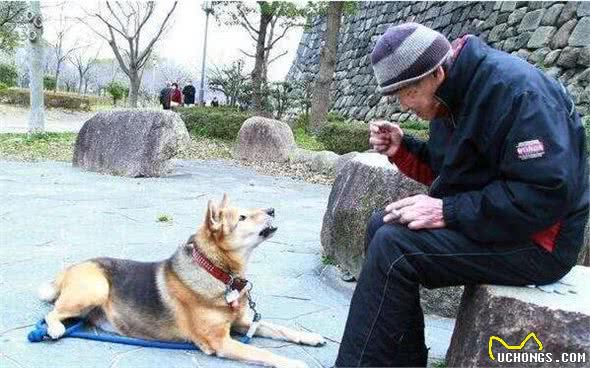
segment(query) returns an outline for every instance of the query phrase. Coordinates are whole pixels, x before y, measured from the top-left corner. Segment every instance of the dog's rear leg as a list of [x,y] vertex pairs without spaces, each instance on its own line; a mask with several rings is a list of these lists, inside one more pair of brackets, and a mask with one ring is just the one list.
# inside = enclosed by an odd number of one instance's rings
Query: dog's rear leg
[[230,359],[269,366],[279,368],[307,368],[306,362],[290,359],[270,352],[250,345],[247,345],[232,339],[231,337],[227,336],[216,347],[214,343],[213,346],[217,356]]
[[65,327],[62,322],[65,319],[84,315],[92,309],[98,306],[104,305],[108,301],[109,287],[108,281],[99,266],[91,262],[86,262],[74,266],[70,268],[64,273],[59,296],[55,303],[54,309],[44,318],[48,326],[48,333],[51,338],[56,339],[62,336],[65,331]]
[[60,294],[61,287],[65,273],[65,271],[59,273],[56,278],[52,281],[48,281],[39,286],[37,293],[40,300],[48,302],[54,302]]

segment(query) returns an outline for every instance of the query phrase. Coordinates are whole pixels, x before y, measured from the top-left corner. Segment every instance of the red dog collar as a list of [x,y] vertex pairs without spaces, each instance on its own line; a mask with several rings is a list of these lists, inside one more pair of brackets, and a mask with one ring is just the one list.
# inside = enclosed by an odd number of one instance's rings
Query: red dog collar
[[205,270],[214,277],[225,284],[231,289],[241,291],[247,284],[249,282],[245,279],[235,277],[223,271],[212,263],[212,262],[201,253],[197,249],[194,243],[193,244],[192,255],[193,261],[203,268]]

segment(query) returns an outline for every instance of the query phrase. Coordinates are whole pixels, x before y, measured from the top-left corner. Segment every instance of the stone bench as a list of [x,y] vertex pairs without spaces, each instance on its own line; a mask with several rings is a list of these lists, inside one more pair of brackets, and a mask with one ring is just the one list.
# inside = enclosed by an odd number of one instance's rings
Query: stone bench
[[[448,367],[501,366],[549,366],[590,367],[590,268],[582,266],[575,266],[567,277],[568,282],[574,284],[575,294],[567,291],[563,294],[547,293],[535,288],[486,285],[466,287],[461,303],[447,357]],[[537,359],[547,359],[546,353],[551,353],[552,362],[527,363],[523,361],[517,362],[507,362],[506,358],[513,359],[520,352],[534,353]],[[563,353],[571,353],[568,357],[572,358],[585,353],[583,362],[564,364],[561,357]],[[521,356],[517,359],[533,359],[531,355]],[[515,349],[506,348],[502,341]],[[537,342],[535,336],[542,345],[541,351]],[[515,345],[524,345],[521,351]]]

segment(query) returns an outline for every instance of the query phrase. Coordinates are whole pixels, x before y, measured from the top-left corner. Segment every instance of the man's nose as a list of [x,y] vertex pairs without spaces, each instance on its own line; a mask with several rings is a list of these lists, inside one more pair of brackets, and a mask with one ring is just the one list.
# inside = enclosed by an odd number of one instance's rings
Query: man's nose
[[274,217],[275,213],[275,212],[274,208],[269,208],[264,211],[270,216]]

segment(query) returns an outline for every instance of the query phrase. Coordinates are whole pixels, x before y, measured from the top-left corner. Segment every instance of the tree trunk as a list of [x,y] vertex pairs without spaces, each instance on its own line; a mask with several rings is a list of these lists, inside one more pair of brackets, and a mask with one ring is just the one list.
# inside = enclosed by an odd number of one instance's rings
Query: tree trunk
[[[43,132],[45,127],[43,80],[43,66],[44,50],[42,44],[42,28],[38,29],[31,24],[28,31],[34,31],[38,34],[34,42],[29,41],[30,61],[29,71],[30,75],[30,100],[31,108],[28,125],[28,132],[31,133]],[[40,1],[32,1],[30,4],[31,11],[35,14],[41,16]]]
[[130,84],[128,101],[131,108],[137,108],[138,96],[141,81],[137,72],[132,70],[129,78],[130,80]]
[[267,14],[261,10],[259,30],[255,57],[255,65],[251,74],[252,78],[253,91],[252,106],[253,109],[256,114],[263,113],[264,109],[264,95],[262,90],[266,77],[264,74],[264,70],[266,37],[267,28],[273,16],[272,14]]
[[83,78],[84,80],[82,72],[79,69],[79,80],[78,93],[82,95]]
[[324,36],[324,44],[320,53],[320,63],[319,74],[314,86],[312,97],[310,124],[312,131],[318,132],[325,123],[326,119],[331,103],[331,96],[330,91],[333,78],[336,67],[336,62],[338,39],[344,3],[340,1],[329,2],[327,13],[327,27]]

